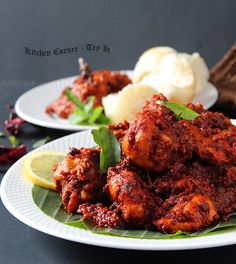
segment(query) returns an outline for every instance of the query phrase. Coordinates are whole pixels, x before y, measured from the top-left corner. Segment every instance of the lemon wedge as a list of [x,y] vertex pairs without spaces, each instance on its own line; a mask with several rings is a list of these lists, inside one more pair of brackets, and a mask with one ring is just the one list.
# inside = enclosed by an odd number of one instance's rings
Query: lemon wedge
[[42,187],[49,189],[55,189],[55,184],[53,181],[53,169],[55,165],[56,165],[65,158],[66,154],[62,152],[44,151],[42,152],[37,152],[33,153],[26,158],[24,162],[24,175],[33,183]]

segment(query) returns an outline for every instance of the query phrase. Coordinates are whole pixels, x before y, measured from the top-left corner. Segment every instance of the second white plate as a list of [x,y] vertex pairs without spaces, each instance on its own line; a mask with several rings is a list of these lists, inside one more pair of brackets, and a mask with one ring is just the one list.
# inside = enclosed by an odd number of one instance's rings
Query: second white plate
[[[75,125],[69,123],[66,119],[62,119],[55,116],[51,116],[45,113],[45,108],[59,96],[63,89],[67,86],[71,86],[73,82],[77,76],[72,76],[74,77],[70,77],[57,80],[40,85],[32,89],[20,96],[16,102],[15,107],[17,114],[26,121],[35,125],[49,128],[65,130],[72,131],[77,131],[91,129],[91,126],[87,126]],[[204,92],[200,93],[193,98],[193,103],[200,103],[207,109],[213,105],[216,101],[218,97],[218,93],[216,88],[211,84],[209,83],[207,88]],[[125,73],[132,78],[132,71],[121,71]]]

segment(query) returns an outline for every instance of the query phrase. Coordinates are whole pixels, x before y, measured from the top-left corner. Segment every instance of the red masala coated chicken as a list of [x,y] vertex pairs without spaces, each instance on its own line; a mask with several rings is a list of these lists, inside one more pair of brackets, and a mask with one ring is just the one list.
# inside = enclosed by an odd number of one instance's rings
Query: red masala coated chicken
[[166,233],[174,233],[180,230],[187,232],[191,232],[196,231],[208,226],[213,223],[218,219],[217,212],[213,202],[207,195],[195,194],[191,194],[187,195],[173,196],[166,201],[164,203],[161,208],[165,213],[159,218],[152,220],[157,229]]
[[117,139],[121,142],[126,133],[128,128],[129,128],[129,124],[126,120],[122,123],[114,124],[110,124],[108,127],[114,134]]
[[[136,165],[155,172],[161,172],[169,168],[177,162],[184,162],[191,159],[194,154],[201,160],[214,164],[228,164],[236,162],[236,128],[231,124],[230,120],[220,113],[213,113],[202,109],[201,106],[196,106],[195,110],[199,110],[200,115],[191,121],[184,120],[180,120],[175,116],[173,112],[164,106],[157,103],[158,100],[167,100],[161,95],[156,95],[149,101],[147,101],[142,110],[130,121],[128,129],[122,141],[122,147],[123,153],[129,157]],[[194,108],[191,103],[190,107]]]
[[103,177],[100,173],[99,166],[99,157],[100,151],[97,149],[88,149],[84,148],[78,149],[72,148],[69,153],[64,160],[60,162],[58,166],[55,168],[53,177],[56,184],[56,190],[60,193],[62,197],[62,201],[68,213],[72,213],[77,211],[79,205],[85,202],[90,201],[95,201],[99,200],[102,196],[102,189],[104,185],[104,181]]
[[203,109],[201,105],[188,104],[187,107],[200,114],[192,120],[179,119],[171,110],[162,105],[158,104],[158,100],[167,100],[163,95],[155,95],[152,99],[146,102],[143,108],[130,122],[109,126],[121,144],[122,150],[122,160],[113,167],[109,167],[107,173],[101,175],[99,168],[100,149],[72,149],[65,159],[55,169],[54,177],[58,190],[62,196],[63,203],[68,212],[77,212],[82,213],[84,217],[99,227],[120,228],[133,228],[157,230],[166,233],[174,233],[180,230],[187,232],[195,232],[221,221],[226,221],[231,213],[235,212],[236,208],[236,129],[227,117],[219,113],[213,113]]
[[198,157],[202,160],[212,164],[218,164],[220,165],[236,163],[236,127],[232,125],[231,121],[222,114],[205,111],[201,115],[190,122],[189,123],[185,122],[185,123],[193,137],[195,141],[194,147],[194,151]]
[[[94,107],[102,105],[102,98],[107,95],[111,93],[115,93],[119,91],[131,82],[127,75],[123,74],[119,72],[114,72],[107,70],[99,70],[91,72],[87,74],[81,74],[73,83],[71,90],[72,94],[76,96],[85,103],[87,103],[90,96],[94,96],[95,98]],[[57,114],[60,118],[67,118],[73,111],[75,107],[67,98],[64,94],[64,92],[62,92],[58,99],[57,99],[47,107],[45,111],[49,114],[53,114],[53,113]]]
[[163,199],[164,203],[156,210],[156,214],[153,218],[153,222],[158,228],[160,230],[173,233],[179,230],[190,231],[196,231],[213,223],[214,223],[220,219],[224,219],[228,214],[236,210],[236,167],[232,166],[221,167],[203,164],[196,162],[191,162],[186,164],[175,164],[171,169],[155,179],[153,183],[156,195]]
[[157,103],[158,100],[167,100],[163,95],[156,95],[149,101],[147,101],[143,108],[130,122],[129,127],[122,141],[122,149],[124,154],[129,157],[137,165],[153,172],[160,172],[169,168],[177,161],[181,161],[183,162],[188,159],[191,159],[193,150],[193,138],[189,136],[188,129],[179,122],[178,122],[173,112],[164,106]]
[[146,172],[142,171],[132,164],[129,159],[123,158],[121,162],[114,167],[108,168],[107,183],[105,189],[108,194],[111,201],[114,202],[116,201],[119,208],[122,213],[123,219],[127,222],[129,226],[135,227],[139,227],[149,223],[152,216],[152,211],[157,205],[157,200],[154,195],[152,191],[152,185],[150,177]]

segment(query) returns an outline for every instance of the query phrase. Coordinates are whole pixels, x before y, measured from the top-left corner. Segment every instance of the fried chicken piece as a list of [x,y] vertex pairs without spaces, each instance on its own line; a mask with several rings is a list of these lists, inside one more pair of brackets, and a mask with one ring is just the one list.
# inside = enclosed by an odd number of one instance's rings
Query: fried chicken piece
[[65,88],[59,97],[52,103],[46,107],[45,112],[50,115],[55,113],[56,114],[60,117],[62,118],[66,118],[72,113],[75,108],[75,105],[67,99],[66,95],[64,93],[66,89],[72,89],[68,87],[68,88]]
[[[94,107],[102,105],[102,97],[103,97],[111,93],[115,93],[119,91],[131,82],[127,75],[123,74],[119,72],[114,72],[107,70],[100,70],[91,72],[87,74],[82,74],[74,81],[73,86],[71,90],[72,93],[85,103],[87,103],[90,96],[94,96],[95,98]],[[67,118],[71,114],[74,109],[74,105],[70,102],[64,94],[64,92],[62,92],[58,99],[57,99],[45,109],[46,113],[51,114],[56,113],[59,117],[63,118]]]
[[188,128],[189,132],[194,139],[195,143],[194,151],[199,158],[212,164],[218,164],[220,165],[234,163],[236,162],[236,127],[231,123],[230,119],[225,116],[221,113],[215,112],[211,112],[203,109],[202,105],[190,103],[186,106],[200,114],[200,116],[196,118],[191,121],[182,121],[183,125]]
[[188,195],[178,196],[173,196],[165,201],[161,209],[162,216],[158,219],[154,220],[153,223],[158,229],[166,233],[174,233],[180,230],[187,232],[192,232],[197,231],[203,228],[208,226],[217,220],[218,220],[217,212],[213,202],[207,195],[193,194]]
[[122,122],[124,123],[113,124],[109,125],[108,128],[113,131],[113,132],[117,139],[121,142],[129,127],[129,123],[126,121]]
[[158,100],[168,100],[162,95],[156,95],[149,101],[147,101],[142,110],[130,122],[129,128],[124,137],[122,143],[122,150],[125,155],[131,158],[136,165],[155,172],[160,172],[169,168],[178,161],[181,162],[191,158],[194,144],[193,142],[193,138],[189,136],[188,129],[177,121],[176,117],[173,112],[164,106],[157,103]]
[[214,185],[215,191],[215,195],[211,197],[214,201],[216,205],[218,213],[220,216],[222,220],[227,220],[229,214],[233,213],[236,209],[236,166],[228,165],[230,166],[223,167],[219,167],[219,172],[216,177],[213,178]]
[[125,228],[126,224],[124,220],[121,215],[121,212],[118,207],[117,207],[113,205],[109,207],[101,203],[92,204],[90,203],[86,203],[79,206],[79,208],[78,213],[82,213],[84,218],[84,219],[88,219],[94,224],[99,227],[110,228]]
[[177,162],[184,162],[192,158],[193,153],[200,159],[209,163],[222,165],[225,164],[236,163],[236,127],[232,125],[229,119],[222,114],[218,113],[213,113],[203,109],[201,105],[188,104],[189,108],[201,114],[191,121],[187,120],[179,120],[172,111],[164,106],[157,103],[158,100],[167,100],[163,95],[156,95],[149,101],[147,101],[142,110],[130,122],[129,128],[122,140],[122,150],[125,155],[131,158],[136,165],[155,172],[161,172],[173,166]]
[[94,224],[101,227],[118,228],[155,228],[166,233],[174,233],[180,230],[188,232],[197,231],[221,220],[227,220],[228,215],[236,210],[236,129],[224,115],[219,113],[212,113],[206,110],[199,104],[187,104],[189,108],[199,113],[198,117],[192,120],[179,120],[171,110],[157,103],[157,100],[167,100],[163,95],[156,95],[151,100],[146,102],[143,108],[129,124],[125,122],[121,124],[109,126],[121,143],[123,154],[122,160],[115,166],[108,169],[107,175],[100,176],[99,165],[100,149],[89,149],[73,150],[61,164],[56,168],[54,177],[57,185],[57,189],[62,195],[63,202],[68,211],[81,213]]
[[[189,231],[195,231],[205,227],[218,220],[226,220],[229,214],[235,211],[236,207],[236,167],[232,166],[217,166],[202,164],[198,162],[191,162],[188,164],[175,164],[171,169],[163,175],[159,175],[153,183],[156,195],[164,200],[164,202],[156,211],[153,222],[161,231],[174,233],[178,230]],[[197,196],[199,195],[204,198],[199,199],[203,204],[199,203],[194,210],[196,210],[196,219],[193,211],[192,217],[190,212],[186,210],[186,206],[189,202],[188,197]],[[209,208],[214,208],[215,214],[214,218],[207,217],[203,200],[207,197],[205,203],[209,204]],[[191,222],[187,223],[184,220],[186,218]],[[201,209],[202,211],[202,220],[200,221]],[[194,204],[191,199],[190,206]]]
[[189,103],[185,105],[187,106],[185,107],[187,107],[192,110],[198,113],[199,114],[206,112],[208,111],[204,109],[202,104],[198,103],[194,104],[193,103]]
[[121,162],[114,167],[108,168],[107,181],[107,185],[105,186],[105,190],[108,194],[111,201],[116,201],[119,205],[119,209],[121,210],[123,219],[128,223],[129,227],[139,227],[143,226],[149,222],[153,211],[153,209],[156,205],[156,199],[152,192],[152,185],[150,179],[147,174],[133,166],[128,158],[123,158]]
[[218,174],[222,174],[217,167],[211,166],[203,165],[198,162],[189,162],[188,164],[178,163],[174,164],[171,169],[164,173],[158,176],[153,183],[155,190],[156,195],[160,196],[164,200],[168,198],[173,195],[183,194],[200,193],[205,194],[205,193],[214,195],[215,190],[213,183],[214,179]]
[[98,201],[102,196],[102,191],[105,181],[104,177],[100,174],[99,165],[99,159],[100,149],[90,149],[82,148],[80,149],[72,148],[66,158],[57,165],[54,170],[54,174],[53,178],[56,184],[56,190],[60,193],[62,197],[62,201],[68,213],[72,213],[77,211],[80,204],[89,201]]
[[92,72],[87,76],[89,77],[80,76],[75,80],[73,85],[72,92],[75,95],[79,98],[86,103],[88,99],[89,96],[95,96],[95,99],[94,106],[98,106],[102,105],[102,97],[103,97],[111,93],[115,93],[119,91],[126,86],[131,83],[131,82],[127,75],[119,73],[120,72],[114,72],[107,70],[99,70],[97,71]]
[[221,165],[225,164],[236,163],[236,127],[231,123],[230,119],[226,117],[221,113],[215,113],[208,111],[204,111],[200,116],[194,119],[190,122],[185,122],[185,126],[189,128],[189,132],[195,140],[195,146],[194,151],[199,158],[212,164],[217,164]]

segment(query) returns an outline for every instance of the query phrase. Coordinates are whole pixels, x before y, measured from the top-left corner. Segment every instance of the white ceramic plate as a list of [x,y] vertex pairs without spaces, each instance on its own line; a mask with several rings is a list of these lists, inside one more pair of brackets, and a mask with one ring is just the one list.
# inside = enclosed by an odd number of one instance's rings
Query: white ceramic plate
[[[10,212],[17,218],[24,223],[36,229],[48,234],[61,238],[77,242],[100,246],[117,248],[143,250],[176,250],[191,249],[206,248],[226,245],[235,244],[236,242],[236,231],[229,232],[207,236],[181,239],[169,239],[157,240],[139,239],[125,238],[113,236],[107,236],[94,234],[89,231],[84,230],[68,226],[62,223],[60,223],[46,215],[35,205],[32,199],[32,184],[26,180],[23,174],[23,161],[28,154],[13,165],[4,176],[1,185],[1,198],[3,203]],[[90,147],[95,146],[89,130],[84,132],[76,133],[59,139],[49,143],[34,151],[45,151],[49,150],[54,151],[61,151],[66,152],[69,147]]]
[[[22,118],[28,122],[39,126],[56,129],[75,131],[90,129],[92,126],[86,126],[76,125],[70,124],[67,120],[59,118],[55,116],[50,116],[45,113],[44,109],[59,96],[62,90],[67,86],[71,86],[73,82],[77,76],[73,76],[46,83],[38,86],[32,89],[20,96],[16,102],[15,107],[17,114]],[[200,93],[193,98],[194,103],[200,102],[207,109],[213,105],[216,101],[218,97],[218,93],[216,88],[210,83],[204,92]],[[121,71],[129,75],[132,79],[132,71]]]

